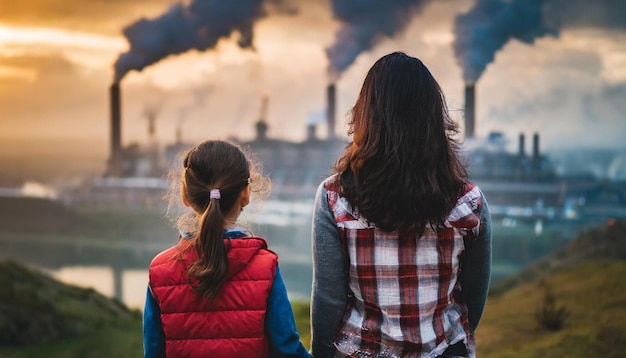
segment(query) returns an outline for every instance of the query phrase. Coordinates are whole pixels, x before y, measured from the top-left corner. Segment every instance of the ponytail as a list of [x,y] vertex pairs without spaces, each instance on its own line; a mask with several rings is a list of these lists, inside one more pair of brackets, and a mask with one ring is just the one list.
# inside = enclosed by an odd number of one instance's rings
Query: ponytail
[[226,278],[228,271],[228,260],[227,256],[228,248],[225,244],[223,238],[224,224],[224,216],[220,207],[219,198],[211,196],[207,208],[200,218],[200,227],[196,235],[195,242],[195,247],[199,259],[189,266],[187,273],[187,280],[194,276],[198,281],[197,285],[192,284],[193,290],[199,293],[206,298],[209,299],[216,297]]

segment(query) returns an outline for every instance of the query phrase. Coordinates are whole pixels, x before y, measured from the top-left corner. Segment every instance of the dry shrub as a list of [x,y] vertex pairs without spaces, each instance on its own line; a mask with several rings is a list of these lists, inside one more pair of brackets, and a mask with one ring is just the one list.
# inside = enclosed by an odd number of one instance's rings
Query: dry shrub
[[542,302],[542,306],[535,312],[536,321],[543,327],[552,331],[559,331],[564,325],[566,320],[571,314],[570,310],[564,305],[557,305],[555,296],[550,287],[543,282],[540,286],[544,289],[544,298]]

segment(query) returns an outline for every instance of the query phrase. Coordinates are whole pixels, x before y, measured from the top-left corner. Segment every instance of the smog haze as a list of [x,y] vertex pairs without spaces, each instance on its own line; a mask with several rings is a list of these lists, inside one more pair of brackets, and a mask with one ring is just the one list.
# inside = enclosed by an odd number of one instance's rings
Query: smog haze
[[[483,138],[493,131],[501,131],[514,142],[517,134],[540,132],[545,150],[573,147],[598,148],[621,148],[626,131],[626,31],[618,16],[626,14],[626,7],[615,1],[573,2],[568,12],[556,15],[560,1],[397,1],[397,5],[380,8],[337,1],[246,1],[243,9],[227,9],[239,22],[217,26],[199,1],[176,2],[165,0],[120,1],[0,0],[0,166],[14,168],[19,155],[30,166],[39,166],[55,154],[60,168],[79,164],[91,173],[103,170],[108,153],[109,133],[108,89],[113,80],[122,78],[122,143],[146,142],[146,109],[157,110],[156,135],[163,143],[173,143],[178,126],[185,140],[193,142],[207,138],[253,138],[263,96],[269,97],[267,116],[269,137],[298,141],[306,137],[306,117],[325,108],[325,87],[331,79],[337,82],[338,135],[345,135],[345,115],[354,101],[367,70],[378,57],[398,49],[420,58],[432,71],[444,90],[452,116],[461,123],[463,116],[463,87],[466,80],[477,80],[476,135]],[[188,31],[198,36],[192,41],[183,33],[176,49],[161,54],[155,29],[178,22],[187,16],[199,21]],[[135,50],[142,55],[152,50],[157,58],[129,65],[121,77],[114,66]],[[372,13],[380,13],[380,19],[389,27],[369,28]],[[473,76],[462,58],[483,61]],[[492,45],[474,34],[495,35]],[[465,51],[475,40],[486,48],[470,48],[478,53]],[[522,25],[514,24],[510,19],[528,21]],[[495,11],[502,17],[488,16]]]

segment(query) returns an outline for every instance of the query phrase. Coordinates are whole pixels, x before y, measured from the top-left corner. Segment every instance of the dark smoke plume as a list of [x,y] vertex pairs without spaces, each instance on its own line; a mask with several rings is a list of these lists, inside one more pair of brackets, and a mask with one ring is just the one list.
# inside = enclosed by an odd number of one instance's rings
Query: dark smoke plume
[[535,39],[548,35],[558,35],[556,27],[549,27],[545,25],[541,8],[545,0],[515,0],[511,1],[495,0],[477,0],[475,7],[468,12],[458,17],[455,22],[455,38],[454,49],[457,60],[462,67],[464,79],[467,83],[475,83],[489,64],[493,61],[496,53],[512,38],[527,43],[533,43]]
[[429,0],[332,0],[332,9],[335,18],[343,23],[335,36],[335,41],[326,51],[329,62],[329,75],[333,81],[353,63],[359,54],[372,48],[383,36],[391,37],[405,28],[415,13],[421,10]]
[[123,31],[130,45],[130,50],[120,55],[115,64],[115,82],[119,81],[131,70],[141,71],[145,67],[155,63],[168,56],[183,53],[192,49],[202,51],[214,48],[220,38],[226,38],[235,33],[239,34],[238,45],[243,48],[252,48],[253,34],[253,26],[255,22],[266,14],[263,8],[263,0],[238,0],[234,1],[216,0],[193,0],[187,5],[178,3],[171,6],[167,12],[155,19],[147,19],[143,18],[128,26]]
[[626,0],[621,0],[549,0],[544,7],[544,11],[548,19],[563,24],[564,27],[573,28],[597,28],[610,29],[620,31],[626,30]]
[[455,24],[455,39],[454,48],[457,61],[462,67],[465,81],[471,83],[476,82],[489,64],[493,61],[496,53],[511,39],[515,39],[525,43],[532,43],[538,38],[550,35],[558,36],[562,28],[601,28],[619,30],[626,30],[626,0],[620,0],[477,0],[475,6],[468,12],[457,17]]

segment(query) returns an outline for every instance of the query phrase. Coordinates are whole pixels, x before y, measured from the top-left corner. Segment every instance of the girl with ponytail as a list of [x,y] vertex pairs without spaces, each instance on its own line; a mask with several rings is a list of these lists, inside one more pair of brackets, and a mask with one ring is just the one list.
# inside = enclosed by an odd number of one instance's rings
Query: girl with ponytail
[[[253,235],[236,224],[239,214],[250,201],[251,192],[260,193],[270,183],[236,145],[222,141],[205,141],[185,154],[180,181],[180,195],[183,203],[194,211],[193,230],[183,229],[177,245],[157,255],[150,264],[148,293],[144,313],[144,357],[278,357],[283,356],[310,357],[300,342],[293,314],[279,269],[277,255],[269,250],[264,239]],[[185,224],[185,220],[179,220],[179,229]]]

